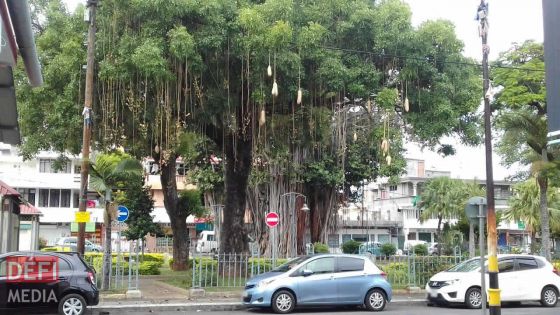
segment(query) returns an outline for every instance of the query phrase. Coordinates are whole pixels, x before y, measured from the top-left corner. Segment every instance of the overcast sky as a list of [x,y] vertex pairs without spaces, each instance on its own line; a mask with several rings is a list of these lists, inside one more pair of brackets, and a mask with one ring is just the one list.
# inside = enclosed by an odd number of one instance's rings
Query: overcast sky
[[[496,59],[501,51],[508,50],[513,42],[521,43],[526,40],[531,39],[542,42],[543,38],[542,9],[542,0],[489,0],[489,17],[490,27],[489,31],[490,59]],[[429,19],[446,19],[452,21],[456,26],[456,34],[465,44],[464,55],[481,60],[481,44],[478,35],[478,26],[475,20],[476,10],[480,0],[403,0],[411,6],[413,14],[411,22],[416,26]],[[480,179],[486,178],[484,148],[469,148],[458,145],[456,156],[443,158],[433,152],[426,151],[422,152],[416,145],[408,144],[408,157],[425,159],[428,167],[451,171],[453,177],[471,178],[476,177]],[[494,179],[501,179],[516,172],[516,169],[506,169],[500,166],[500,158],[494,154]],[[71,10],[79,3],[85,3],[85,0],[65,0]],[[447,139],[446,143],[454,143],[453,139]]]

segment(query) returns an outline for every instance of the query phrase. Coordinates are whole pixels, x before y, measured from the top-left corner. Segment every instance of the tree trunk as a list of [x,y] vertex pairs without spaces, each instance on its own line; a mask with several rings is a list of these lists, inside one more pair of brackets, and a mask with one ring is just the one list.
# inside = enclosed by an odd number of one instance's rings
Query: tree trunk
[[111,232],[111,226],[110,203],[106,202],[104,214],[105,238],[105,242],[103,260],[102,281],[102,285],[101,290],[105,291],[110,289],[110,281],[112,265],[112,255]]
[[224,146],[225,152],[225,198],[221,238],[220,243],[221,245],[220,252],[229,254],[236,253],[244,253],[248,252],[248,240],[247,231],[245,225],[245,215],[248,179],[252,166],[252,141],[250,136],[237,135],[239,136],[228,135]]
[[187,229],[186,216],[178,216],[173,220],[171,222],[171,227],[173,231],[173,270],[187,270],[188,266],[189,252],[189,239]]
[[550,235],[550,227],[548,205],[547,200],[548,180],[544,175],[540,175],[536,178],[538,183],[540,192],[540,204],[541,226],[541,237],[542,247],[541,252],[543,256],[549,261],[551,261]]
[[475,251],[475,237],[474,224],[470,223],[469,224],[469,258],[471,258],[475,257],[476,252]]
[[171,227],[173,234],[173,270],[178,271],[187,269],[187,264],[189,256],[189,246],[188,231],[186,223],[186,215],[178,209],[178,195],[176,179],[176,155],[173,154],[169,159],[165,161],[159,160],[161,173],[160,179],[164,196],[164,205],[170,219]]
[[438,251],[438,256],[441,256],[442,242],[442,237],[441,233],[442,233],[441,227],[442,217],[441,215],[438,215],[438,220],[437,233]]

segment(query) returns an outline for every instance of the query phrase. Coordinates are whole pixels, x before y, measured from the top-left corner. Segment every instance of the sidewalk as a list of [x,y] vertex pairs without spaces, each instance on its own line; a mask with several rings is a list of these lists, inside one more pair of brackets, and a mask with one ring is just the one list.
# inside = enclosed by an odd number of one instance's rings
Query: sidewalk
[[[179,288],[159,281],[155,278],[146,279],[141,279],[140,288],[143,297],[139,299],[126,299],[126,294],[101,294],[100,304],[92,308],[101,312],[122,309],[129,311],[224,311],[231,311],[243,309],[245,308],[241,302],[242,289],[238,288],[227,291],[213,292],[209,291],[192,296],[188,290]],[[403,290],[397,290],[393,295],[392,303],[425,304],[425,294],[421,293],[408,293]]]

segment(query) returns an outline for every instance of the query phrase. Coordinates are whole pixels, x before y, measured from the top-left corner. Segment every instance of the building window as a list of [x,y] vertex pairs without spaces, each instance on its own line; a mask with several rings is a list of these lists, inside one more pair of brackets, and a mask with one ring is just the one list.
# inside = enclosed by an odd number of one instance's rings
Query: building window
[[35,205],[35,200],[36,190],[31,188],[19,188],[17,189],[23,199],[28,202],[32,205]]
[[73,196],[72,194],[73,200],[73,206],[74,208],[78,208],[79,206],[79,191],[77,190],[73,190]]
[[81,174],[81,165],[77,164],[75,165],[74,166],[74,173],[77,174]]
[[60,205],[61,207],[70,208],[71,192],[71,191],[67,189],[63,189],[62,191],[61,189],[61,198]]
[[389,188],[390,191],[392,192],[397,191],[397,185],[390,185]]
[[177,172],[176,170],[176,174],[179,176],[183,176],[186,175],[186,167],[184,163],[180,162],[178,162],[176,166]]
[[70,173],[71,169],[71,163],[65,163],[61,165],[61,169],[57,170],[55,170],[54,165],[56,160],[54,159],[39,159],[39,172],[42,173]]
[[60,205],[60,190],[56,189],[52,189],[51,191],[50,189],[49,207],[59,207]]
[[342,242],[343,244],[352,239],[352,235],[350,234],[342,234]]
[[42,207],[48,207],[49,201],[49,190],[47,189],[39,189],[39,206]]

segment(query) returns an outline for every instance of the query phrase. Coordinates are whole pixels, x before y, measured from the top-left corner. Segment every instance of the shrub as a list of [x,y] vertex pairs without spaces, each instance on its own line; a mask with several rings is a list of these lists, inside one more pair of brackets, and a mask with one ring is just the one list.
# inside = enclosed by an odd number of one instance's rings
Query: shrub
[[380,266],[381,270],[387,273],[387,278],[389,282],[393,285],[404,285],[408,284],[408,276],[409,272],[408,263],[402,262],[398,262],[396,263],[390,263],[386,265]]
[[419,244],[415,246],[414,246],[413,250],[415,255],[422,256],[427,256],[428,254],[428,249],[426,245],[424,244]]
[[155,261],[143,261],[145,262],[141,262],[138,269],[138,273],[141,275],[159,275],[160,273],[160,269],[161,265],[159,262]]
[[342,249],[343,253],[349,254],[353,254],[358,253],[359,247],[361,243],[356,241],[352,239],[346,242],[342,245]]
[[329,249],[328,245],[327,245],[323,243],[317,242],[315,243],[314,244],[314,253],[318,254],[321,253],[328,253],[330,252]]
[[396,254],[397,249],[395,245],[391,243],[385,243],[384,245],[383,243],[380,249],[381,254],[387,256],[391,256]]

